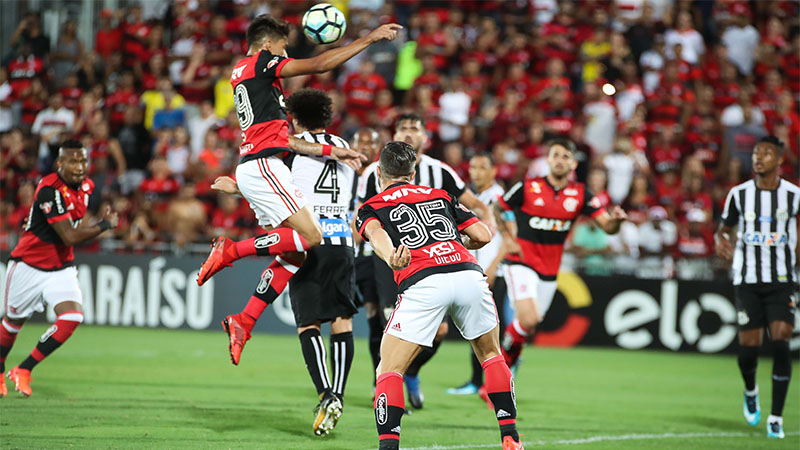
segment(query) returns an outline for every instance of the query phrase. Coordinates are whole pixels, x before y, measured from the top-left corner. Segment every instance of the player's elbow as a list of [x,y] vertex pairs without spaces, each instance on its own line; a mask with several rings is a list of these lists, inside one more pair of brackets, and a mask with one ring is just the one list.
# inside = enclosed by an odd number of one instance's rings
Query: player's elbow
[[475,245],[479,248],[484,246],[490,242],[492,238],[491,230],[484,223],[480,222],[475,224],[468,229],[468,235]]

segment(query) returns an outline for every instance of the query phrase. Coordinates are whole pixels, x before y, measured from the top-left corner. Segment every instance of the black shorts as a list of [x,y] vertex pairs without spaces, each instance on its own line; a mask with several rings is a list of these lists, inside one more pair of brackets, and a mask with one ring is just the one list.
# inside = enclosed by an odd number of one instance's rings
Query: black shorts
[[334,320],[338,317],[349,317],[357,313],[357,308],[354,301],[355,297],[355,273],[353,248],[345,246],[330,246],[324,245],[308,249],[306,259],[301,267],[289,281],[291,305],[295,316],[296,326],[300,327],[310,325],[316,322],[326,322]]
[[735,287],[735,295],[736,307],[738,312],[737,320],[740,330],[746,330],[764,328],[771,322],[780,321],[794,325],[794,313],[796,288],[793,283],[776,283],[772,284],[743,284]]
[[367,303],[379,304],[379,300],[373,264],[372,255],[365,256],[359,256],[355,258],[356,286],[356,302],[359,307]]

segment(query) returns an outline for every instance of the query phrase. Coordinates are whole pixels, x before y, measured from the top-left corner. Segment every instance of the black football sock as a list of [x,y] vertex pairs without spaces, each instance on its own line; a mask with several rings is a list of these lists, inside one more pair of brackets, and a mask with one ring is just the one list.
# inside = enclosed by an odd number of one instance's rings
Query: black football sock
[[475,352],[470,352],[471,358],[472,372],[471,383],[476,386],[481,386],[483,383],[483,376],[484,372],[481,364],[478,360],[474,353]]
[[311,328],[303,332],[299,336],[302,351],[306,366],[320,398],[326,397],[330,395],[331,389],[326,359],[326,353],[325,346],[320,334],[319,330]]
[[771,414],[775,416],[782,416],[791,376],[791,355],[788,341],[783,340],[773,342],[774,358],[772,380],[772,405]]
[[738,358],[738,363],[742,377],[744,381],[746,390],[753,391],[756,387],[756,373],[759,349],[758,347],[744,346],[740,346]]
[[380,312],[376,312],[374,316],[367,319],[369,330],[369,349],[373,365],[373,369],[377,369],[379,363],[381,358],[380,355],[380,349],[383,333],[383,326],[381,314]]
[[330,340],[331,365],[333,369],[332,388],[333,392],[342,400],[347,380],[353,359],[354,353],[354,345],[352,332],[345,332],[331,335]]
[[406,375],[411,376],[418,376],[421,367],[425,364],[434,356],[440,345],[441,341],[434,340],[432,347],[422,347],[422,349],[415,359],[414,359],[406,372]]

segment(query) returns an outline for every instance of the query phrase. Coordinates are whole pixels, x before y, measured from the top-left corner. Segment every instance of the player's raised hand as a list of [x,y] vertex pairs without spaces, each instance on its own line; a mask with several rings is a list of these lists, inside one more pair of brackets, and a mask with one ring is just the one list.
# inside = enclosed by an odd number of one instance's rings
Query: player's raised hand
[[398,24],[391,23],[382,25],[371,32],[368,36],[372,42],[377,42],[384,39],[391,41],[395,39],[398,33],[403,27]]
[[617,205],[613,205],[608,211],[612,219],[622,221],[627,220],[628,216],[624,209]]
[[238,186],[236,182],[233,178],[226,176],[221,176],[216,178],[214,182],[211,186],[212,189],[229,194],[234,195],[239,194]]
[[367,157],[359,152],[355,150],[339,147],[331,147],[331,157],[336,160],[344,163],[355,170],[361,169],[362,163],[367,161]]
[[733,245],[729,238],[727,234],[715,234],[715,248],[717,255],[727,261],[731,261],[734,249]]
[[109,205],[104,212],[102,220],[107,220],[111,225],[112,229],[117,227],[119,222],[119,217],[117,212],[113,211]]
[[405,245],[401,245],[393,250],[389,260],[390,267],[394,270],[401,270],[407,267],[410,263],[411,257],[409,249]]

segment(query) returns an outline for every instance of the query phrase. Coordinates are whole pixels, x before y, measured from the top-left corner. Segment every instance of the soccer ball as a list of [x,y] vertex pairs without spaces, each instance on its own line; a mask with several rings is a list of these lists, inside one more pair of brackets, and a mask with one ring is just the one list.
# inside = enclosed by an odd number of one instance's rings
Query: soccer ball
[[306,12],[301,23],[305,34],[309,39],[317,44],[329,44],[334,42],[341,38],[346,29],[346,21],[343,13],[338,9],[332,5],[327,3],[316,4]]

